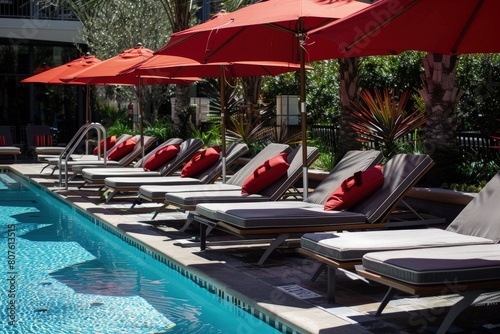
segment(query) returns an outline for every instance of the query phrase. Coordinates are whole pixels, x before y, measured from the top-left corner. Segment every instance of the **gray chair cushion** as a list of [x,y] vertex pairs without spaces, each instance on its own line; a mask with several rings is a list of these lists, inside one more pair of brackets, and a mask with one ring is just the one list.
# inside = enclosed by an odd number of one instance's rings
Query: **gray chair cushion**
[[408,283],[417,285],[440,284],[452,284],[456,283],[500,279],[500,244],[490,244],[486,245],[474,245],[417,249],[396,251],[368,253],[364,255],[362,261],[364,268],[375,273]]
[[171,186],[174,185],[193,185],[202,184],[200,180],[195,178],[188,177],[172,176],[159,176],[143,177],[139,176],[137,177],[106,177],[105,181],[105,185],[110,188],[116,189],[125,188],[138,188],[143,185]]
[[308,233],[303,235],[301,239],[301,247],[326,257],[340,261],[351,261],[360,260],[365,253],[372,252],[432,247],[453,246],[471,244],[490,244],[494,243],[492,240],[484,238],[459,234],[438,229],[433,228],[431,229],[417,229],[395,230],[348,232],[338,233],[334,232],[316,233]]
[[[215,212],[215,220],[224,222],[243,229],[254,228],[275,228],[280,227],[284,228],[293,227],[322,226],[328,226],[336,224],[361,224],[366,222],[365,216],[361,214],[345,211],[324,211],[323,205],[301,202],[296,202],[295,206],[286,205],[279,207],[282,202],[273,202],[269,203],[263,202],[258,210],[246,206],[242,209],[238,209],[238,205],[233,205],[233,207],[225,206],[226,210],[219,206]],[[196,213],[201,214],[207,214],[212,207],[206,207],[209,205],[204,203],[197,205]],[[271,204],[276,203],[267,211],[266,204]]]

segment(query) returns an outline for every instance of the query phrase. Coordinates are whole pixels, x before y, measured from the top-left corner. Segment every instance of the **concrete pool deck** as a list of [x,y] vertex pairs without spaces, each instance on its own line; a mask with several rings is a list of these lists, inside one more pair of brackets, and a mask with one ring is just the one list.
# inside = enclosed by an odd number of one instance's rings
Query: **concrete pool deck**
[[[456,296],[446,295],[433,297],[419,298],[400,295],[389,304],[381,317],[372,316],[387,290],[383,287],[371,285],[349,272],[343,272],[337,276],[336,304],[329,304],[326,299],[326,274],[322,274],[313,283],[310,279],[320,264],[296,253],[293,248],[276,251],[261,267],[255,264],[262,253],[262,248],[255,244],[242,245],[237,239],[216,232],[214,238],[220,241],[236,240],[233,246],[213,247],[201,252],[191,238],[198,234],[196,225],[185,233],[178,232],[187,214],[174,210],[166,210],[155,219],[155,227],[151,223],[152,212],[160,204],[149,204],[133,210],[128,210],[134,196],[118,197],[108,204],[101,204],[96,188],[77,189],[78,182],[72,183],[68,190],[58,188],[58,173],[51,176],[49,171],[39,174],[45,164],[21,163],[6,166],[57,194],[74,205],[102,220],[154,251],[163,254],[181,267],[227,294],[234,297],[244,307],[255,308],[275,320],[300,333],[435,333],[449,306],[458,300]],[[500,333],[500,304],[470,307],[460,315],[449,330],[454,333]]]

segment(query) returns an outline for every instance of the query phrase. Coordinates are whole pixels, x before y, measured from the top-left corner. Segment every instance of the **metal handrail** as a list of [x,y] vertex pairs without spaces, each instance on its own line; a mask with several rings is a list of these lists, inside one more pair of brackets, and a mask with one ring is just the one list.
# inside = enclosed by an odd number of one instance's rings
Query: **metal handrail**
[[[68,160],[81,142],[90,130],[95,129],[97,130],[98,142],[100,144],[101,140],[106,138],[106,129],[99,123],[87,123],[80,128],[67,145],[64,149],[59,156],[59,183],[61,187],[63,183],[62,180],[62,163],[64,159],[64,167],[65,177],[64,181],[65,189],[68,190]],[[107,144],[105,139],[103,142],[103,152],[104,165],[106,165],[107,157]],[[98,144],[98,152],[97,156],[99,161],[101,158],[101,148]]]

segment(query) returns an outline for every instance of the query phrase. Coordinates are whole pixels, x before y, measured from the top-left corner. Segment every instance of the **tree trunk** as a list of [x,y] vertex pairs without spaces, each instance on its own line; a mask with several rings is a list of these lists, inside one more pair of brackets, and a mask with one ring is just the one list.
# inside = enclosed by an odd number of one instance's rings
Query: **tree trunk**
[[190,106],[190,99],[189,92],[190,88],[188,84],[179,84],[177,85],[176,86],[175,96],[176,98],[175,103],[175,107],[173,117],[174,124],[177,128],[177,130],[180,130],[180,126],[181,126],[178,115],[180,115],[183,110]]
[[253,76],[249,77],[245,77],[241,78],[242,83],[243,87],[243,92],[245,103],[246,105],[251,106],[250,115],[251,119],[248,120],[252,123],[260,118],[259,109],[259,98],[261,90],[261,86],[263,78],[262,76]]
[[427,183],[440,186],[442,182],[447,182],[452,176],[455,169],[453,164],[456,160],[459,150],[457,138],[457,130],[459,121],[455,113],[455,108],[457,103],[464,93],[456,86],[455,81],[458,60],[456,56],[451,56],[429,53],[422,59],[426,76],[423,79],[423,88],[421,91],[426,107],[427,121],[425,127],[424,142],[425,152],[431,156],[436,164],[435,166],[427,176]]
[[355,118],[352,115],[351,102],[357,98],[358,90],[358,70],[360,62],[360,58],[346,58],[342,59],[339,59],[340,85],[340,90],[341,112],[339,120],[339,137],[335,157],[336,163],[350,150],[357,150],[361,148],[361,143],[357,139],[357,134],[348,123],[351,122],[355,122]]

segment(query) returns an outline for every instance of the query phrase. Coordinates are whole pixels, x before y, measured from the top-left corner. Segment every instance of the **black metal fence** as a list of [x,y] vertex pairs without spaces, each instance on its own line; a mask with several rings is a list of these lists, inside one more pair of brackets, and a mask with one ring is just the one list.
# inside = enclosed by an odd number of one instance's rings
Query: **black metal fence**
[[[494,139],[489,136],[475,132],[460,132],[457,136],[458,144],[461,150],[465,151],[478,150],[488,150],[492,147],[500,144]],[[334,126],[324,125],[313,125],[310,129],[311,137],[314,139],[331,148],[332,152],[335,152],[338,142],[338,128]],[[412,134],[409,134],[405,141],[412,141]]]

